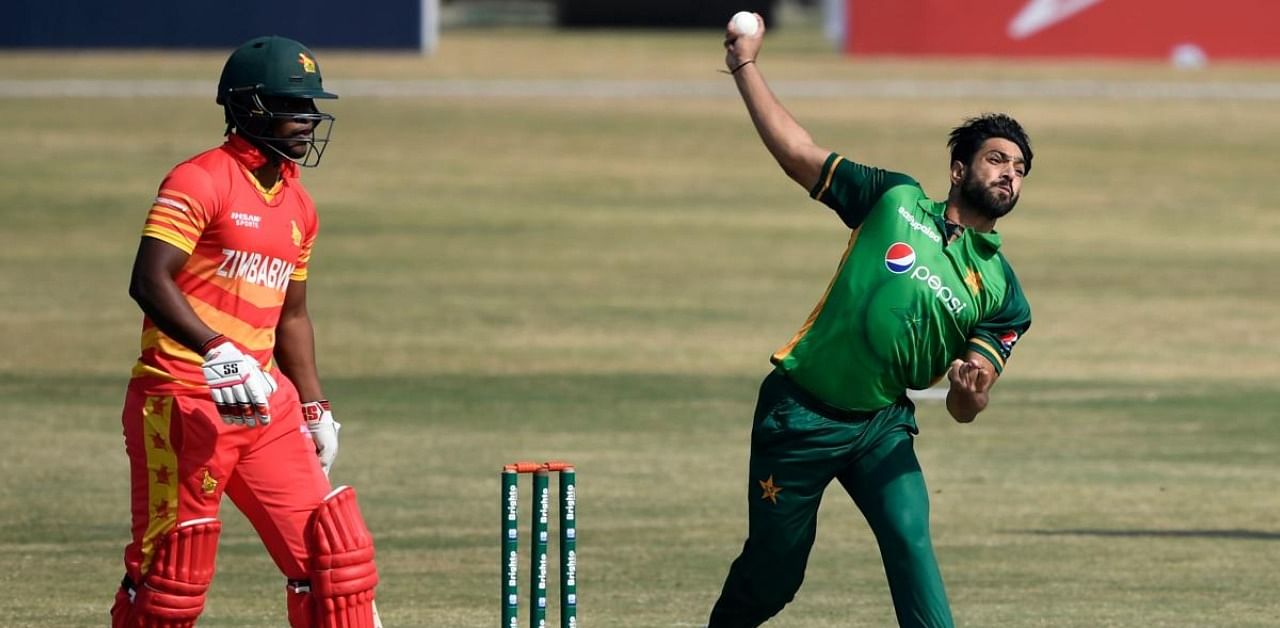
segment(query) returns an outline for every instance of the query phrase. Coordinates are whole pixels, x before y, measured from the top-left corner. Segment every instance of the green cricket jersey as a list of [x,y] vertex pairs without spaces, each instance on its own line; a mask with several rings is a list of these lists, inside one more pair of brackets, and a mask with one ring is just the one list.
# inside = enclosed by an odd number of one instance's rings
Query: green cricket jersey
[[1030,325],[1030,309],[1012,269],[1000,252],[1000,235],[963,229],[958,238],[947,244],[947,227],[943,214],[946,204],[929,200],[915,180],[906,175],[857,164],[833,153],[826,161],[811,196],[834,209],[853,231],[847,248],[827,292],[794,338],[773,356],[773,362],[796,383],[825,403],[848,410],[874,410],[891,404],[909,389],[926,389],[944,375],[951,361],[971,350],[981,354],[1001,372],[1014,346]]

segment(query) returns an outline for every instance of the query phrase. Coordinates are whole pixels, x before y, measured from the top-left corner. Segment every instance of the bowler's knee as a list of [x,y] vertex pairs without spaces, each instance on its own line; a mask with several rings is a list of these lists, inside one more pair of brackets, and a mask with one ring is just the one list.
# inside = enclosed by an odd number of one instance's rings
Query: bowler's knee
[[914,516],[901,516],[895,519],[891,525],[881,527],[876,533],[877,540],[883,552],[898,555],[913,556],[932,552],[928,516]]

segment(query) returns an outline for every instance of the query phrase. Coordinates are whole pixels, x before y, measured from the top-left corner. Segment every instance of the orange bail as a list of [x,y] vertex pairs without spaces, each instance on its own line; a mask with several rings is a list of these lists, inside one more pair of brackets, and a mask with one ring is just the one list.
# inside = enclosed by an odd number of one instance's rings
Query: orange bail
[[503,466],[503,472],[528,473],[535,473],[540,471],[549,472],[558,472],[574,469],[574,465],[566,461],[555,460],[542,463],[530,461],[519,461],[507,464]]
[[543,465],[539,463],[530,461],[520,461],[504,465],[503,470],[508,472],[525,473],[532,473],[542,469]]

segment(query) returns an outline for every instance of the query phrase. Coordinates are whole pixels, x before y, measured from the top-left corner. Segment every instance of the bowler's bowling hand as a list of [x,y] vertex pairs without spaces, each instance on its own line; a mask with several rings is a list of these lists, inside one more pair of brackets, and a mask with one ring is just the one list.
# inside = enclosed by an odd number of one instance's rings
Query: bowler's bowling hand
[[726,50],[726,63],[729,73],[735,73],[740,70],[746,65],[755,61],[762,46],[765,29],[763,18],[753,14],[758,23],[758,30],[752,34],[745,33],[735,24],[735,20],[730,20],[726,27],[724,43]]

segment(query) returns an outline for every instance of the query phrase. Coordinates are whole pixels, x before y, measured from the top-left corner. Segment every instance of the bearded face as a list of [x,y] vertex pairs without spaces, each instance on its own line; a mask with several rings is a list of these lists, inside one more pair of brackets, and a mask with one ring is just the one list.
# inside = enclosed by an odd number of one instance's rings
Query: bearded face
[[984,142],[969,166],[960,171],[958,163],[956,173],[962,173],[956,184],[963,203],[983,216],[995,220],[1010,213],[1019,200],[1021,185],[1026,172],[1026,167],[1021,151],[1016,144],[1001,138],[992,138]]
[[962,181],[960,187],[960,194],[966,204],[988,218],[999,219],[1010,213],[1017,203],[1020,197],[1020,192],[1014,190],[1009,182],[1001,180],[991,181],[982,181],[971,169]]

